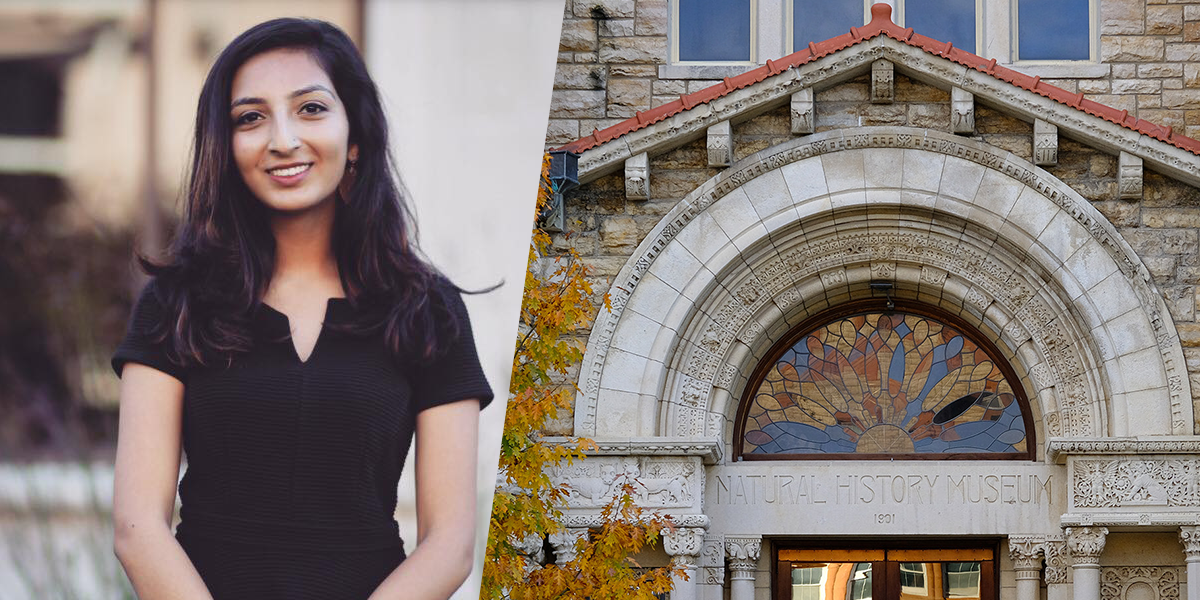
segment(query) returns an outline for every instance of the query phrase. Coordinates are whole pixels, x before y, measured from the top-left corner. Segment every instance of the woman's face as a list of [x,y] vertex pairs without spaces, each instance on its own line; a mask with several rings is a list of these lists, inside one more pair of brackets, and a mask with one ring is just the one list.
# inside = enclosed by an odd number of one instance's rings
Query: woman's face
[[247,187],[269,209],[286,212],[302,212],[334,200],[348,160],[357,160],[357,148],[349,144],[349,125],[345,109],[326,73],[307,51],[296,49],[276,49],[251,57],[236,71],[232,84],[230,116],[233,124],[232,145],[234,160]]

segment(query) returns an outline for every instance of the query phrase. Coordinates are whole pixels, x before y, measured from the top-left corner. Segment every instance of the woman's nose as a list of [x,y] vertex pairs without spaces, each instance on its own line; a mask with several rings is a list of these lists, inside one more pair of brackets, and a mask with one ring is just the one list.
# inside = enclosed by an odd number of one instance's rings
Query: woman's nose
[[267,149],[272,152],[285,154],[293,151],[300,146],[300,142],[293,129],[286,119],[276,119],[272,126],[271,138]]

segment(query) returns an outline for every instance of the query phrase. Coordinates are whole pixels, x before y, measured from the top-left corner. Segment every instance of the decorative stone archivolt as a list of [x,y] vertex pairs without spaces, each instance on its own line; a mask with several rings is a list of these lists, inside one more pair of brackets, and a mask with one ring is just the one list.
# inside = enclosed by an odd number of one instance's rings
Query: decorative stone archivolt
[[[1043,437],[1191,433],[1193,413],[1181,349],[1172,322],[1142,263],[1107,221],[1073,190],[1029,163],[997,148],[938,132],[900,128],[862,128],[847,133],[833,131],[791,141],[745,159],[692,192],[661,220],[622,268],[610,290],[612,312],[601,312],[589,338],[575,410],[576,435],[625,434],[679,436],[725,435],[744,377],[774,339],[805,314],[871,293],[866,283],[888,273],[898,296],[954,308],[979,329],[992,332],[1027,385]],[[652,431],[643,421],[646,414],[658,415]],[[603,399],[603,423],[596,415]]]

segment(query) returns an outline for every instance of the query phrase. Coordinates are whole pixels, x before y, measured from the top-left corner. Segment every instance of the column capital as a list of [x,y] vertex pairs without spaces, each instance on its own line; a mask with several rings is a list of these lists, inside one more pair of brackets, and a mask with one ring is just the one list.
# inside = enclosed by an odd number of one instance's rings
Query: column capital
[[1200,561],[1200,526],[1194,525],[1184,526],[1180,527],[1179,539],[1184,548],[1187,562],[1191,562]]
[[698,558],[700,554],[704,539],[704,529],[697,527],[676,527],[672,529],[666,529],[662,530],[664,549],[668,555],[672,556],[672,561],[688,568],[694,568],[697,564]]
[[587,537],[589,529],[585,528],[564,528],[559,531],[549,536],[549,541],[554,550],[556,558],[556,564],[562,565],[572,561],[576,558],[576,548],[578,541]]
[[1044,577],[1047,584],[1065,584],[1067,580],[1067,553],[1065,541],[1059,536],[1047,536],[1043,548],[1045,559],[1045,566]]
[[731,577],[735,579],[744,578],[752,578],[760,556],[762,536],[725,536],[725,546],[727,561],[731,571]]
[[1044,536],[1028,535],[1010,535],[1008,541],[1010,558],[1014,565],[1018,579],[1039,578],[1038,573],[1041,569],[1041,562],[1045,541]]
[[1083,527],[1066,527],[1066,543],[1071,553],[1071,565],[1076,566],[1098,566],[1100,557],[1105,547],[1106,537],[1109,532],[1106,527],[1087,526]]

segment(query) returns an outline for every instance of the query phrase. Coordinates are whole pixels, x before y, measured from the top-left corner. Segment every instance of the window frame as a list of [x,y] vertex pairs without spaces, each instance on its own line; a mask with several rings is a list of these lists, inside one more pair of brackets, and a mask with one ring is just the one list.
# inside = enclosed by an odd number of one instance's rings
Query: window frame
[[1034,59],[1024,60],[1020,58],[1019,47],[1019,0],[1008,0],[1009,12],[1009,35],[1010,45],[1009,54],[1011,64],[1023,66],[1099,64],[1100,44],[1099,32],[1101,27],[1100,20],[1099,0],[1088,0],[1088,25],[1089,59]]
[[[1007,358],[992,339],[961,317],[929,304],[903,299],[893,299],[891,308],[886,298],[873,298],[848,302],[819,312],[805,319],[782,336],[765,352],[748,377],[741,391],[733,425],[731,461],[835,461],[839,460],[880,461],[911,460],[1002,460],[1036,462],[1038,449],[1037,434],[1025,381],[1019,377]],[[835,320],[860,313],[886,310],[911,313],[937,320],[956,329],[995,360],[1009,384],[1020,408],[1025,429],[1026,449],[1024,453],[911,453],[903,454],[871,453],[831,453],[757,454],[744,452],[744,436],[751,404],[763,380],[774,363],[771,359],[780,355],[816,328]]]
[[[1100,0],[1088,0],[1089,11],[1088,22],[1089,56],[1087,60],[1055,59],[1021,60],[1019,56],[1018,0],[976,0],[976,47],[970,51],[984,58],[994,58],[1003,65],[1016,67],[1031,75],[1062,78],[1092,78],[1108,75],[1108,65],[1100,62]],[[659,67],[666,79],[697,78],[685,67],[739,67],[765,64],[764,58],[783,57],[802,48],[795,47],[793,22],[796,0],[750,0],[750,61],[679,61],[678,0],[669,0],[668,63]],[[893,7],[893,19],[898,25],[905,26],[905,0],[890,0]],[[870,7],[877,0],[863,0],[863,24],[870,21]],[[777,17],[781,22],[777,28],[773,22]],[[685,68],[681,70],[670,69],[677,65]]]
[[680,54],[679,11],[680,0],[669,0],[669,14],[670,24],[668,36],[668,64],[673,65],[691,66],[702,65],[741,66],[753,66],[758,65],[758,48],[757,25],[759,9],[759,0],[749,0],[749,27],[749,59],[745,61],[738,60],[722,61],[684,61],[679,58]]

